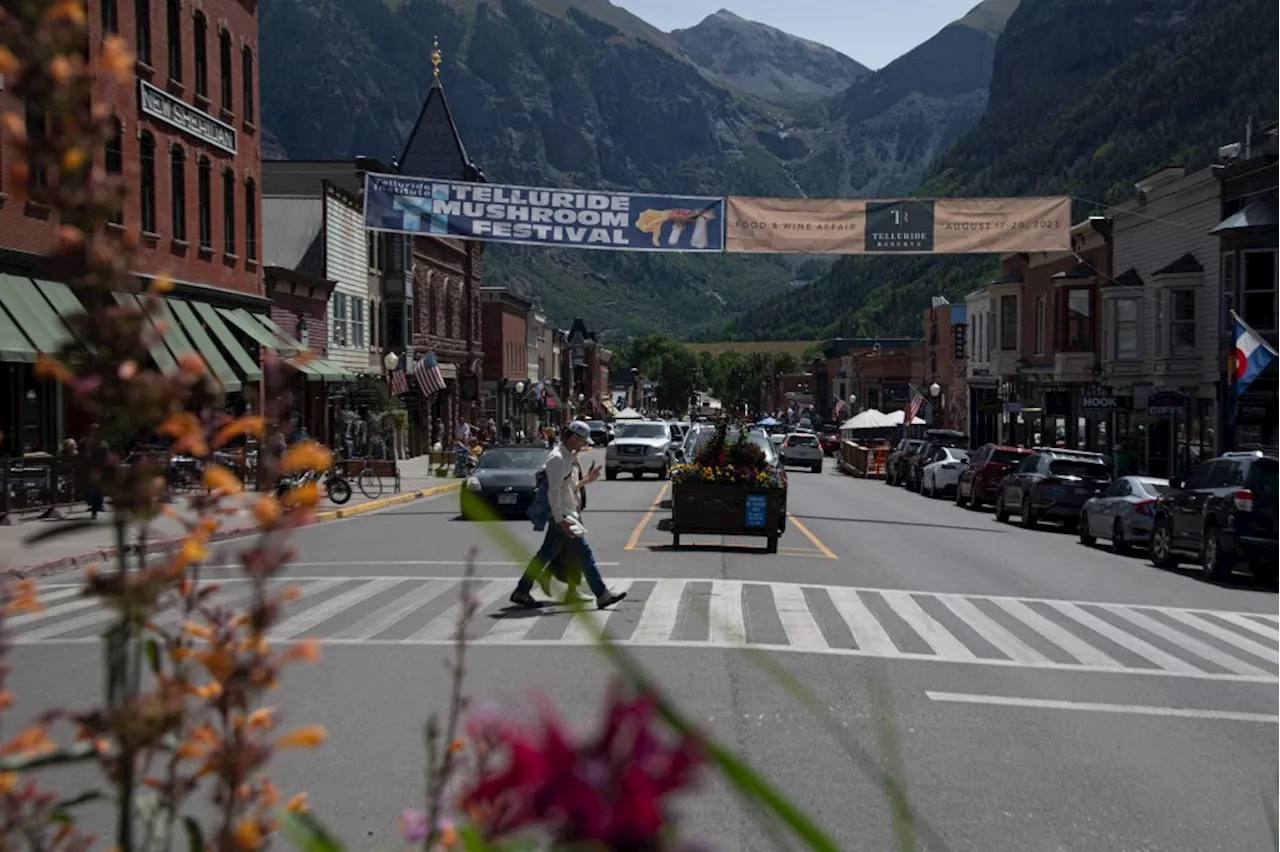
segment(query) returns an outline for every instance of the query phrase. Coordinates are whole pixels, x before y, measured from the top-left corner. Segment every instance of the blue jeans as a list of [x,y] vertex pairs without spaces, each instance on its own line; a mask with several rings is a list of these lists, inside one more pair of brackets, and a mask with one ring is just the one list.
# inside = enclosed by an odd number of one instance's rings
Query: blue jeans
[[544,540],[538,551],[528,565],[516,588],[516,593],[530,593],[537,576],[551,563],[558,562],[568,567],[579,568],[592,593],[598,597],[606,593],[607,589],[601,576],[592,550],[585,537],[573,537],[564,533],[554,521],[549,521]]

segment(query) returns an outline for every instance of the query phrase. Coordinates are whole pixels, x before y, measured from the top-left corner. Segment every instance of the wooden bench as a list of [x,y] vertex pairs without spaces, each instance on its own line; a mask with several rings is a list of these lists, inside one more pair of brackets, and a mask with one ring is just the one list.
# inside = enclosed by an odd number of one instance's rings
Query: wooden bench
[[401,490],[401,477],[398,467],[398,462],[393,459],[346,459],[343,464],[343,472],[348,478],[353,479],[363,470],[367,468],[380,479],[393,479],[396,493]]

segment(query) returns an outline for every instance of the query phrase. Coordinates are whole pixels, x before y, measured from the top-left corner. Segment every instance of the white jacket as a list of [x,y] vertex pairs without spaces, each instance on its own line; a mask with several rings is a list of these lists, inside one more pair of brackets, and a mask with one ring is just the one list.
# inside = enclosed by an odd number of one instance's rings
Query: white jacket
[[579,480],[573,461],[573,454],[562,444],[558,444],[550,454],[545,469],[547,483],[548,499],[553,521],[558,524],[566,519],[580,524],[580,509],[578,497],[578,488]]

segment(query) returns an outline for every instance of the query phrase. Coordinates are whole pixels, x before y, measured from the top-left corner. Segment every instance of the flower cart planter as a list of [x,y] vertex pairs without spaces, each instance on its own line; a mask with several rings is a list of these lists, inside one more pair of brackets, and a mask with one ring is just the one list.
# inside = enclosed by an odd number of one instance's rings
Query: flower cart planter
[[781,489],[764,489],[746,485],[699,482],[676,483],[673,489],[671,529],[674,547],[679,547],[681,535],[716,535],[762,537],[767,539],[766,553],[777,553],[784,493]]

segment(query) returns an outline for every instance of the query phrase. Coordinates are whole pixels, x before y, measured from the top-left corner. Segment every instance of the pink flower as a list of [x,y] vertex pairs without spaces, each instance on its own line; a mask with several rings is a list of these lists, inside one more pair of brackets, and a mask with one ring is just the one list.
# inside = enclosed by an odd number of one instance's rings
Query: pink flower
[[428,822],[425,810],[407,809],[401,812],[399,820],[399,830],[404,841],[408,844],[417,846],[422,844],[426,839],[428,831]]

